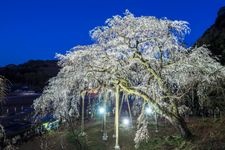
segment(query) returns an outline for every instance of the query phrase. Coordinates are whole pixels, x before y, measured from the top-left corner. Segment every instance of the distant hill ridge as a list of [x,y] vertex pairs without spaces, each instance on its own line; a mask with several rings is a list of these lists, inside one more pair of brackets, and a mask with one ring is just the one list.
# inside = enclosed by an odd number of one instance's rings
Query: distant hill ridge
[[56,60],[31,60],[23,64],[17,65],[11,64],[0,68],[0,75],[2,75],[6,77],[12,84],[12,90],[15,89],[19,88],[23,86],[27,86],[31,89],[35,90],[36,91],[41,91],[46,84],[48,80],[52,77],[56,76],[59,70],[59,68]]
[[218,57],[223,65],[225,65],[225,6],[223,7],[221,7],[217,14],[217,17],[214,24],[209,28],[208,28],[202,36],[197,40],[196,45],[200,46],[204,44],[208,45],[208,48],[211,50],[212,54],[218,56]]

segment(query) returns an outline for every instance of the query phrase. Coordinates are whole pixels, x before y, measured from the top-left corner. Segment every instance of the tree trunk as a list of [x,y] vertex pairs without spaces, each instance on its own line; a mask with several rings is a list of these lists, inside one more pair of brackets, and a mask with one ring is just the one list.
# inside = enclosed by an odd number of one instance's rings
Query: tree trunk
[[[188,139],[192,138],[192,134],[188,128],[186,123],[182,116],[179,115],[179,111],[178,110],[174,112],[175,111],[171,111],[166,108],[162,106],[156,101],[150,97],[145,93],[136,89],[128,87],[127,86],[120,83],[119,84],[123,90],[130,94],[133,94],[142,98],[147,102],[151,103],[152,106],[157,109],[159,113],[161,113],[177,128],[181,135],[184,139]],[[177,107],[175,104],[175,108],[177,109]]]
[[186,123],[184,119],[182,118],[184,117],[179,116],[178,117],[172,118],[171,122],[177,129],[180,133],[182,138],[187,139],[191,139],[193,135],[192,134],[188,128]]

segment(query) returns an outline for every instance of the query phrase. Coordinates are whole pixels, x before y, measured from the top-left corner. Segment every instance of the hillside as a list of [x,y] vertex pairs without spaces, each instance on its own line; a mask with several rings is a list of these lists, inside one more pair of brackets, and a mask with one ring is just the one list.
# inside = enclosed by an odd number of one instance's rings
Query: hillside
[[36,91],[41,91],[46,84],[49,79],[57,74],[59,70],[59,68],[57,65],[57,61],[53,60],[31,60],[23,64],[17,65],[13,65],[13,64],[0,68],[0,75],[2,75],[4,76],[11,82],[12,86],[12,90],[19,88],[23,86],[27,86],[31,89],[35,90]]
[[225,65],[225,6],[218,11],[217,16],[217,17],[214,24],[209,28],[206,30],[204,34],[200,37],[196,43],[199,46],[206,44],[211,51],[213,55],[219,56],[218,57],[223,65]]

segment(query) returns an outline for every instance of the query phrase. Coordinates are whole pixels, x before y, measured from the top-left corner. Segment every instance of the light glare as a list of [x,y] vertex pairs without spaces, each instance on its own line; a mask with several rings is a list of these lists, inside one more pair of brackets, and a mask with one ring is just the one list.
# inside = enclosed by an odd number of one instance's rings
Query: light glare
[[151,107],[146,107],[145,111],[146,111],[147,114],[151,114],[152,112],[152,111]]
[[106,113],[105,112],[105,108],[104,107],[100,107],[99,109],[99,113],[102,114]]
[[123,124],[126,126],[128,126],[130,122],[129,119],[125,118],[123,120]]

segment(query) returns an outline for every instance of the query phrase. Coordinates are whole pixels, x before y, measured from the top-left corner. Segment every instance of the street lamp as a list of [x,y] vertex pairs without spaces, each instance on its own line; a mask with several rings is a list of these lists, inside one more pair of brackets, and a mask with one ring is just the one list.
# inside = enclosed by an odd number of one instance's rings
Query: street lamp
[[101,107],[99,108],[99,112],[102,116],[103,114],[103,121],[102,128],[103,134],[102,139],[103,141],[107,141],[108,137],[106,130],[106,111],[105,107]]
[[146,115],[147,114],[149,115],[153,113],[152,108],[149,106],[145,108]]
[[104,107],[100,107],[99,109],[99,113],[104,115],[106,111]]
[[130,124],[130,120],[128,118],[124,118],[122,121],[122,124],[126,127],[128,127]]
[[145,108],[145,113],[148,115],[152,115],[154,113],[155,125],[155,132],[158,132],[158,117],[156,112],[154,112],[153,111],[152,107],[148,106]]

